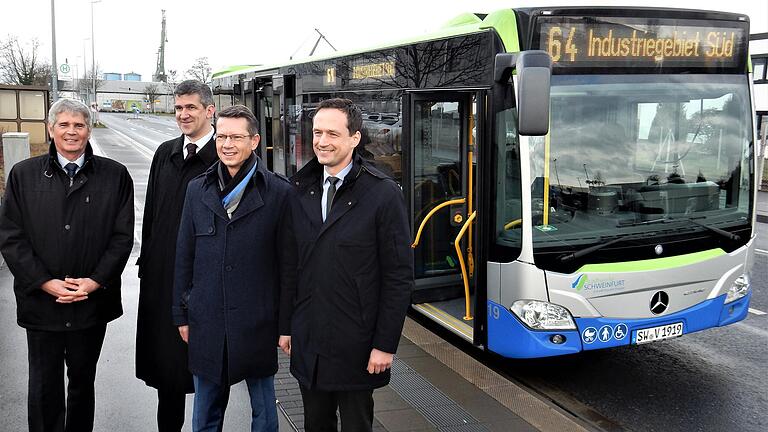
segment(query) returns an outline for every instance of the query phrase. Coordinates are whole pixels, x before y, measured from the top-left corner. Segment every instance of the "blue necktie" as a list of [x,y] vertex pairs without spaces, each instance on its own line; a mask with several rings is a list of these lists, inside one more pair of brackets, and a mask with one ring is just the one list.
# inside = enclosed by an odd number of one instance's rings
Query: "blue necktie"
[[64,167],[67,173],[71,180],[74,177],[76,172],[79,166],[75,163],[71,162],[67,164]]

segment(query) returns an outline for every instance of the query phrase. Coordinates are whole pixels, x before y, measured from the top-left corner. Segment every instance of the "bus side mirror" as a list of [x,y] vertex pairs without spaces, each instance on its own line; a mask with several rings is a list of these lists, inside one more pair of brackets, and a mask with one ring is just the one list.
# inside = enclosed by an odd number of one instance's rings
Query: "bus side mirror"
[[538,136],[547,135],[549,124],[551,58],[547,52],[535,50],[513,54],[505,53],[497,54],[495,59],[494,78],[497,82],[504,84],[508,82],[513,70],[517,70],[517,76],[518,131],[521,135]]

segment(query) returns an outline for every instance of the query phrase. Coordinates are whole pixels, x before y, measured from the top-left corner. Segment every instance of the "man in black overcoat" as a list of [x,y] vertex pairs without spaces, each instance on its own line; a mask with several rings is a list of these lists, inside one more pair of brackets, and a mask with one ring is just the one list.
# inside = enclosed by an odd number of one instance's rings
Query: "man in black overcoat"
[[[13,275],[18,324],[26,329],[29,366],[27,421],[31,432],[87,432],[93,430],[95,403],[94,386],[97,364],[105,335],[107,323],[122,315],[121,296],[121,276],[133,246],[134,213],[133,183],[126,167],[110,159],[94,155],[88,140],[91,132],[90,109],[80,101],[61,99],[51,106],[48,116],[48,131],[52,140],[48,153],[19,162],[11,169],[6,186],[5,198],[0,214],[0,250]],[[65,397],[65,364],[67,381]]]
[[218,159],[215,146],[215,131],[211,124],[215,109],[211,89],[197,80],[186,80],[175,88],[175,114],[177,123],[182,132],[180,137],[162,143],[155,152],[150,169],[143,215],[141,253],[138,261],[140,285],[136,348],[136,376],[158,390],[157,423],[159,432],[180,431],[184,423],[186,394],[194,392],[192,377],[187,368],[187,346],[181,338],[171,316],[176,239],[188,182],[204,172]]
[[336,410],[340,412],[343,431],[371,431],[373,419],[373,389],[388,385],[393,356],[397,348],[413,286],[413,262],[409,228],[402,191],[397,183],[354,152],[361,139],[362,116],[359,109],[348,99],[331,99],[320,102],[313,120],[313,148],[316,156],[291,179],[295,189],[290,206],[288,259],[283,264],[279,346],[291,356],[291,372],[299,382],[304,404],[305,427],[308,432],[337,430]]

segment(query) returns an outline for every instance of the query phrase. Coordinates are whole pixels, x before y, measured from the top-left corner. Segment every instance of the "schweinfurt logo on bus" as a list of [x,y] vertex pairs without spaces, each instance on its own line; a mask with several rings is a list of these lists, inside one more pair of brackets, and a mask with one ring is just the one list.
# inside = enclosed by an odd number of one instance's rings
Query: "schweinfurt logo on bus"
[[577,291],[605,292],[625,288],[625,279],[617,279],[607,276],[599,276],[595,277],[594,274],[591,278],[587,273],[582,273],[571,283],[571,287]]

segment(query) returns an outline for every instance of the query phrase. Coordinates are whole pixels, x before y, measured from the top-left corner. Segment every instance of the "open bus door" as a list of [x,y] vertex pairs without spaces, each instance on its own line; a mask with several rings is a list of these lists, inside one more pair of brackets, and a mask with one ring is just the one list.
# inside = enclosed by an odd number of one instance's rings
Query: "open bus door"
[[415,289],[412,301],[414,308],[467,340],[473,341],[474,311],[474,260],[468,251],[473,243],[476,230],[471,229],[473,222],[469,217],[474,211],[472,177],[476,174],[472,157],[476,133],[475,121],[478,94],[473,92],[437,92],[433,93],[412,93],[408,94],[409,138],[408,175],[404,182],[409,195],[409,211],[414,237]]

